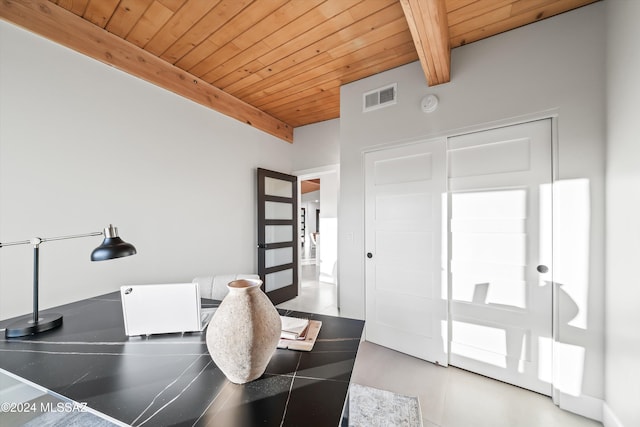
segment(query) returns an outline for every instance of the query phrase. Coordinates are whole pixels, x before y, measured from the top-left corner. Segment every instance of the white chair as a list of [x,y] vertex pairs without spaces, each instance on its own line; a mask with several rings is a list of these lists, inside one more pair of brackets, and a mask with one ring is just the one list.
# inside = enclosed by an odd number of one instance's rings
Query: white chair
[[259,279],[260,277],[255,274],[224,274],[222,275],[197,277],[193,279],[192,283],[198,283],[199,285],[201,298],[204,298],[218,300],[222,300],[228,292],[227,284],[232,281],[242,279]]

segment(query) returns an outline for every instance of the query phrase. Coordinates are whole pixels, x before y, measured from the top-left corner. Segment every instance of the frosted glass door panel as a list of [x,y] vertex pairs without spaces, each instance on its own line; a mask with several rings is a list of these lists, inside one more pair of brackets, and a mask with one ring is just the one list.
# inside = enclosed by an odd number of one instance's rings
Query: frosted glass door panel
[[265,219],[272,219],[289,220],[293,219],[293,215],[292,206],[290,203],[272,202],[265,202]]
[[290,269],[268,274],[267,273],[265,280],[265,288],[267,292],[277,290],[291,285],[293,281],[293,271],[294,270]]
[[265,233],[266,243],[268,244],[272,243],[289,242],[293,241],[293,230],[291,226],[278,226],[271,225],[265,227]]
[[293,190],[291,182],[283,180],[272,178],[267,177],[265,180],[265,193],[266,195],[282,197],[291,198],[293,197]]
[[286,248],[274,249],[270,249],[266,251],[265,256],[265,267],[269,268],[285,264],[289,264],[293,262],[293,250],[290,246]]

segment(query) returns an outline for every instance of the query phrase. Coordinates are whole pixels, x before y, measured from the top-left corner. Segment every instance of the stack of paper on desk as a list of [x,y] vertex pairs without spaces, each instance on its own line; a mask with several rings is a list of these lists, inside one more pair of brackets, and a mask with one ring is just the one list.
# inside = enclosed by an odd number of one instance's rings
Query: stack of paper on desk
[[285,316],[280,316],[282,324],[281,338],[294,340],[295,339],[304,339],[304,334],[309,324],[309,320],[307,319],[297,318]]
[[322,323],[321,321],[290,317],[286,316],[281,316],[282,325],[281,338],[278,344],[278,348],[294,350],[311,351],[318,336]]

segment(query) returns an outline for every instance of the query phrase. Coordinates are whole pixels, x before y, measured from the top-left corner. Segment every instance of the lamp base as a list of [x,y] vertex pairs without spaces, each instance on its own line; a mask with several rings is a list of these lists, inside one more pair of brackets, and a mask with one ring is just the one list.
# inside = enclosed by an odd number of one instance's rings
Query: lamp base
[[38,321],[34,323],[33,319],[33,315],[26,315],[19,318],[19,319],[7,326],[5,333],[6,338],[12,338],[33,335],[59,327],[62,325],[62,315],[57,313],[50,313],[46,314],[40,314]]

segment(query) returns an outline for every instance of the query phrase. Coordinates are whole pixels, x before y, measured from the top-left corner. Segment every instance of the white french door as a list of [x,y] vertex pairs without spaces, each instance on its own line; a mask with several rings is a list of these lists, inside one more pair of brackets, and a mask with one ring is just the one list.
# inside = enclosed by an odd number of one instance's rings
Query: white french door
[[552,393],[552,300],[551,257],[551,193],[552,171],[551,146],[551,119],[532,122],[449,138],[447,143],[450,232],[450,364],[547,395]]
[[366,279],[366,340],[430,361],[446,366],[447,328],[447,305],[446,282],[443,288],[442,243],[442,201],[446,193],[445,140],[436,140],[373,152],[365,154],[365,233]]

